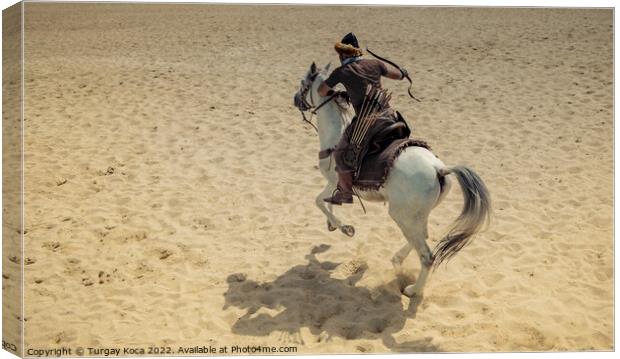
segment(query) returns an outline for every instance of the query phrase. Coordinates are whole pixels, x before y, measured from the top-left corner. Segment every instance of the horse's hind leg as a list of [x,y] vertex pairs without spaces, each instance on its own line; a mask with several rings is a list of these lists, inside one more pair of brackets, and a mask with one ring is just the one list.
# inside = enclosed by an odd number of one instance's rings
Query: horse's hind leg
[[394,267],[394,268],[397,272],[401,270],[402,263],[409,254],[411,252],[412,248],[411,244],[407,242],[400,250],[395,253],[391,260]]
[[[428,214],[418,212],[417,214],[412,215],[408,215],[399,211],[395,211],[392,206],[390,214],[399,226],[406,238],[410,247],[416,250],[421,264],[421,271],[417,279],[416,283],[406,286],[402,293],[409,297],[417,296],[422,297],[425,284],[431,267],[433,263],[433,258],[432,253],[426,242],[428,235],[427,224],[428,218]],[[395,256],[405,250],[405,246]]]
[[433,263],[433,256],[426,242],[427,236],[422,236],[414,235],[411,241],[418,254],[421,265],[421,272],[415,284],[405,287],[403,293],[410,297],[416,296],[423,297],[423,292],[430,269]]

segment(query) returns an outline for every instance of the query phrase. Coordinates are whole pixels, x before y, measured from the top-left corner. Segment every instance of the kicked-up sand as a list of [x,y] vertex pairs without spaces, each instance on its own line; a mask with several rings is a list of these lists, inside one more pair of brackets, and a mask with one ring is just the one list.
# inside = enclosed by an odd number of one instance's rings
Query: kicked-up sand
[[[185,347],[251,345],[297,348],[297,353],[335,353],[613,350],[613,259],[612,210],[613,146],[612,63],[613,11],[609,9],[564,9],[175,5],[25,3],[25,348],[88,347]],[[321,66],[338,61],[332,45],[351,30],[362,44],[409,69],[420,104],[406,96],[407,83],[387,80],[383,84],[394,92],[392,106],[403,113],[417,138],[425,139],[446,165],[467,164],[486,181],[494,204],[490,228],[430,277],[422,304],[414,305],[400,293],[403,279],[395,274],[389,259],[406,241],[382,203],[368,203],[366,216],[358,204],[338,209],[336,214],[358,230],[353,238],[326,229],[324,218],[313,202],[325,183],[317,168],[318,139],[312,128],[302,123],[291,101],[312,61]],[[463,196],[456,184],[445,201],[431,213],[429,245],[434,248],[461,209]],[[420,268],[415,252],[405,261],[406,277],[414,279]]]

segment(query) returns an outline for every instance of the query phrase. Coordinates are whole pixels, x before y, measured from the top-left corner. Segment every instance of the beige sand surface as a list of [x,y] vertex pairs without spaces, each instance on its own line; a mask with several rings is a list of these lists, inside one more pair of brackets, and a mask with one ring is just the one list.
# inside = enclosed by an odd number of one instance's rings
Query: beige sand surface
[[[211,345],[297,345],[299,353],[347,353],[405,351],[525,351],[613,349],[612,132],[612,10],[331,7],[67,4],[26,4],[26,258],[26,347],[86,346]],[[392,105],[404,114],[417,136],[428,141],[447,165],[468,164],[488,183],[495,211],[491,228],[430,278],[423,303],[412,314],[408,298],[402,297],[389,258],[405,241],[382,204],[369,204],[366,216],[358,205],[337,211],[358,229],[354,238],[326,231],[323,217],[312,201],[325,183],[317,170],[318,139],[311,128],[302,124],[291,100],[303,74],[314,59],[320,64],[337,61],[332,44],[348,31],[355,31],[362,43],[407,67],[415,81],[415,93],[424,99],[419,105],[407,98],[405,82],[386,81],[395,94]],[[431,248],[458,214],[463,201],[457,185],[432,215],[430,224]],[[414,277],[420,267],[414,253],[405,262]]]

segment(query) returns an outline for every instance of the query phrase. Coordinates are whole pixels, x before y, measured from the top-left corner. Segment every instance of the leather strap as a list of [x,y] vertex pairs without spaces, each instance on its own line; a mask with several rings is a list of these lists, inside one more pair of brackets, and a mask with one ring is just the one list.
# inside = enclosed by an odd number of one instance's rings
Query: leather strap
[[334,152],[334,148],[330,148],[320,151],[319,152],[318,157],[319,155],[319,159],[324,159],[330,157],[333,152]]

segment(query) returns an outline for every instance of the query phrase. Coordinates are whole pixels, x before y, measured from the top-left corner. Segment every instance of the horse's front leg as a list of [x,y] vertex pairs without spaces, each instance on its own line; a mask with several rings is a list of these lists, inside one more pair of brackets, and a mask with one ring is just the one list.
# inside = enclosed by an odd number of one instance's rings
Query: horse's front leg
[[332,205],[324,201],[324,198],[330,197],[336,187],[332,184],[328,183],[324,190],[316,197],[315,202],[318,208],[324,213],[327,218],[327,225],[329,231],[333,231],[337,229],[342,227],[342,222],[333,214],[332,209]]
[[319,160],[319,167],[322,174],[326,179],[328,183],[324,190],[316,197],[315,202],[318,208],[324,213],[327,218],[327,227],[329,231],[334,231],[339,228],[341,232],[350,237],[354,236],[355,230],[353,226],[344,224],[333,214],[333,205],[324,201],[324,199],[332,196],[336,188],[336,184],[339,179],[335,170],[335,163],[332,157]]
[[[330,223],[329,219],[327,219],[327,226],[329,231],[331,232],[336,230],[337,228]],[[333,206],[331,203],[327,203],[327,206],[328,212],[333,214]]]
[[335,185],[330,182],[322,192],[316,197],[315,202],[318,208],[324,213],[327,218],[327,226],[329,231],[333,231],[339,228],[341,232],[350,237],[353,237],[355,233],[355,230],[353,226],[344,224],[333,214],[332,209],[332,205],[324,201],[324,199],[330,197],[333,193],[336,187]]

